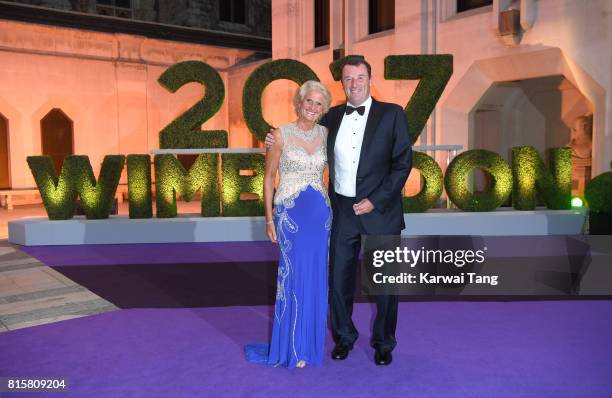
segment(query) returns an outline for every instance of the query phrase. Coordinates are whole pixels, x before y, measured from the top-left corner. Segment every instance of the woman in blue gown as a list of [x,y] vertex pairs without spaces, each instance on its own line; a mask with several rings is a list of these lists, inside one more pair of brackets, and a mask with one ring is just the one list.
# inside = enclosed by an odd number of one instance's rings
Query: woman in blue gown
[[[252,344],[245,347],[247,359],[252,362],[291,368],[322,364],[325,343],[328,297],[328,247],[331,224],[331,209],[323,179],[323,173],[327,164],[326,151],[327,129],[316,123],[330,107],[331,95],[321,83],[309,80],[299,88],[294,98],[294,104],[298,119],[294,122],[283,125],[274,131],[275,143],[268,149],[264,182],[264,196],[267,234],[271,241],[278,244],[280,253],[272,335],[270,344]],[[278,188],[273,197],[274,185],[277,171],[279,175]]]

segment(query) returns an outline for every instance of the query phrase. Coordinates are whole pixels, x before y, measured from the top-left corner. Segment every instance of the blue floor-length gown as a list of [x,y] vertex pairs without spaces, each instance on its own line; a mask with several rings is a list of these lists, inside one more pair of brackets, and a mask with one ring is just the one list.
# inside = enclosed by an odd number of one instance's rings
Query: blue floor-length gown
[[274,217],[279,248],[279,262],[276,298],[270,344],[250,344],[245,347],[246,358],[252,362],[293,368],[302,360],[308,365],[320,365],[323,359],[326,331],[328,296],[328,247],[331,224],[331,210],[323,182],[323,173],[326,163],[326,130],[318,125],[308,132],[300,131],[296,123],[280,126],[284,144],[279,166],[280,180],[275,198]]

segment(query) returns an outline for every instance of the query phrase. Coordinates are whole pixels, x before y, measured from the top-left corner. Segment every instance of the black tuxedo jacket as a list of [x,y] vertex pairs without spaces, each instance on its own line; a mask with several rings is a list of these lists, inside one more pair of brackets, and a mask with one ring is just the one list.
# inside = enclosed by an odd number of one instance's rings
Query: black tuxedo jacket
[[[411,143],[407,119],[402,108],[395,104],[380,102],[372,99],[363,139],[357,173],[356,196],[357,202],[367,197],[375,207],[373,211],[360,217],[366,234],[397,234],[405,227],[403,215],[402,191],[411,169],[412,159]],[[328,128],[327,153],[329,169],[329,194],[333,209],[335,210],[336,195],[334,189],[335,168],[334,149],[339,128],[346,108],[346,103],[331,108],[319,123]],[[334,217],[339,213],[334,210]]]

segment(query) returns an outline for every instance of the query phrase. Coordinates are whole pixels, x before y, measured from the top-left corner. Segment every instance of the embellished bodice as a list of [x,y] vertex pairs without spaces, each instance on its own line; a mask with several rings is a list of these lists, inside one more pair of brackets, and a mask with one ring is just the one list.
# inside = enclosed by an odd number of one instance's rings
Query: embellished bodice
[[326,150],[327,132],[323,126],[316,124],[311,131],[303,131],[294,122],[280,126],[283,145],[279,166],[279,173],[280,177],[278,187],[274,197],[274,204],[281,204],[288,208],[293,207],[295,198],[310,186],[321,193],[329,207],[329,200],[323,179],[323,175],[327,162],[327,154]]

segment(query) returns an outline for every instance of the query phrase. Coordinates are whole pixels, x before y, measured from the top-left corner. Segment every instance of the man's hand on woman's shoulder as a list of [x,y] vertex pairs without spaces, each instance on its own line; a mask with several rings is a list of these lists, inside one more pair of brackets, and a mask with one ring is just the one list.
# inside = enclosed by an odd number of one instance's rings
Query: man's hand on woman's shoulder
[[273,133],[275,129],[271,128],[269,132],[267,134],[265,140],[265,147],[268,148],[272,147],[275,143],[275,139]]

